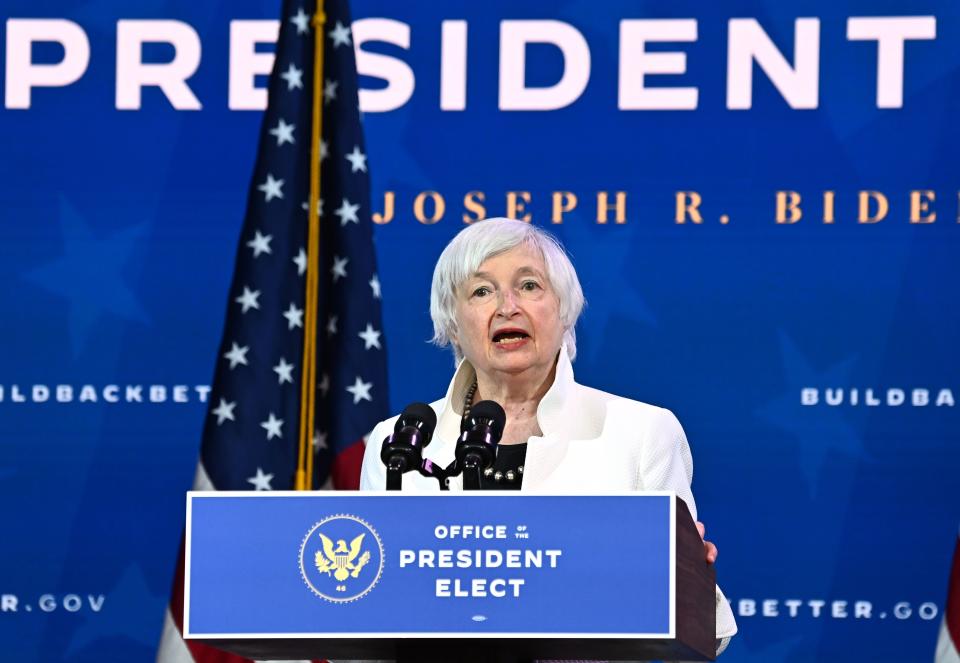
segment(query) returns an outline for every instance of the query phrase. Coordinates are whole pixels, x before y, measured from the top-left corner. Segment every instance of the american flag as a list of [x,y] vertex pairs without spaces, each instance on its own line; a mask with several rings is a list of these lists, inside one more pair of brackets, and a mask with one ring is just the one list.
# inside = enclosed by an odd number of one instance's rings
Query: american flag
[[[260,134],[258,155],[250,188],[205,425],[195,488],[217,490],[277,490],[293,488],[298,454],[308,227],[312,119],[315,4],[304,0],[284,0],[274,68],[269,82],[269,99]],[[376,270],[370,214],[369,177],[359,112],[356,68],[347,0],[325,0],[325,36],[322,104],[319,283],[317,330],[316,428],[313,432],[314,487],[357,488],[366,432],[388,415],[385,347],[380,314],[380,284]],[[243,661],[240,657],[182,640],[182,553],[157,661]]]
[[960,663],[960,533],[956,542],[949,582],[946,604],[940,630],[935,657],[935,663]]

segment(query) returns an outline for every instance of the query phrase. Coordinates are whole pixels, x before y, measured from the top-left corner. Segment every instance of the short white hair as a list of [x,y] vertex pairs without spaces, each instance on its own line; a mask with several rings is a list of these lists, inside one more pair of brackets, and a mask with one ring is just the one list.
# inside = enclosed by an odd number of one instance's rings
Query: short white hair
[[571,361],[576,357],[576,340],[575,325],[583,309],[585,301],[581,286],[569,256],[556,238],[542,229],[521,221],[507,218],[492,218],[476,222],[458,233],[446,246],[437,262],[433,275],[430,302],[430,312],[434,328],[433,342],[439,346],[451,345],[457,362],[463,357],[460,347],[453,340],[457,333],[456,308],[457,291],[467,279],[475,273],[486,260],[519,246],[524,245],[539,252],[545,264],[546,276],[559,300],[559,317],[564,329],[563,339]]

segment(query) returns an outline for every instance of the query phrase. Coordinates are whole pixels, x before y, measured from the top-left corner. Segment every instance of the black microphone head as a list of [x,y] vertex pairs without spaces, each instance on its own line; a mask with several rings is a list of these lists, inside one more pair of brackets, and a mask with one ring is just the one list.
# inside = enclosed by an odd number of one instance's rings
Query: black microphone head
[[502,436],[506,420],[506,415],[504,410],[497,402],[490,400],[485,400],[478,402],[471,407],[469,418],[461,424],[461,430],[465,431],[467,427],[473,426],[475,421],[479,419],[483,419],[489,421],[492,435],[495,443],[498,443]]
[[437,423],[436,412],[427,404],[419,402],[408,404],[396,422],[394,430],[397,434],[406,426],[413,426],[419,429],[424,437],[424,446],[429,443]]

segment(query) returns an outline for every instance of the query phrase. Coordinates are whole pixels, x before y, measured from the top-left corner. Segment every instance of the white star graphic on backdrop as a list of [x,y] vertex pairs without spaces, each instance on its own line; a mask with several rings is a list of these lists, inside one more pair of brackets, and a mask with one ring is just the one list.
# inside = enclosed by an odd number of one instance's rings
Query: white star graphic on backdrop
[[259,309],[259,304],[258,299],[260,295],[260,291],[252,291],[247,287],[245,285],[242,295],[234,300],[242,306],[242,313],[246,313],[250,308]]
[[346,266],[349,261],[349,258],[341,258],[337,256],[334,256],[334,263],[331,269],[331,272],[333,276],[333,281],[337,282],[339,278],[346,278],[347,276]]
[[228,359],[230,363],[230,368],[233,369],[239,364],[248,365],[246,354],[249,350],[249,346],[240,347],[237,343],[233,342],[230,351],[224,354],[224,358]]
[[297,29],[297,34],[304,34],[308,32],[309,28],[309,15],[307,15],[301,6],[298,10],[297,14],[288,20],[295,25]]
[[351,204],[348,199],[344,198],[340,207],[333,213],[341,218],[341,226],[345,226],[348,222],[359,223],[357,213],[359,209],[359,204]]
[[269,202],[274,198],[283,198],[282,187],[285,181],[281,179],[275,179],[272,175],[268,173],[266,182],[256,187],[265,194],[265,202]]
[[247,242],[247,246],[253,249],[253,257],[256,258],[262,253],[272,254],[270,243],[272,239],[272,235],[263,235],[258,231],[256,231],[255,236],[251,241]]
[[302,78],[303,72],[300,68],[299,70],[292,62],[286,71],[279,76],[287,82],[288,87],[288,91],[297,88],[303,88]]
[[318,386],[322,396],[325,397],[329,391],[330,383],[328,374],[323,374],[322,379]]
[[[318,216],[322,216],[323,212],[324,201],[322,197],[318,199],[318,205],[317,212]],[[305,201],[301,206],[302,210],[309,212],[309,201]]]
[[328,318],[326,329],[328,335],[332,335],[337,333],[337,328],[338,316],[333,315]]
[[366,155],[361,152],[358,145],[354,147],[353,151],[344,157],[351,163],[351,172],[355,173],[359,171],[365,172],[367,171],[366,160]]
[[373,387],[372,383],[364,383],[358,375],[353,386],[346,387],[346,391],[350,392],[353,396],[353,403],[357,404],[362,400],[373,401],[369,391]]
[[317,431],[313,439],[313,445],[315,452],[320,450],[328,448],[327,439],[327,434]]
[[236,405],[236,402],[228,402],[221,397],[218,407],[210,412],[211,414],[216,416],[218,427],[226,420],[235,421],[234,413],[234,409]]
[[365,330],[359,333],[358,336],[365,342],[365,350],[369,350],[372,346],[378,349],[381,349],[380,338],[381,332],[373,329],[372,324],[368,323]]
[[[819,368],[805,356],[795,341],[781,329],[779,335],[780,353],[787,389],[759,408],[756,412],[764,421],[795,436],[799,444],[798,468],[812,496],[816,496],[830,468],[830,458],[835,454],[842,454],[850,458],[863,458],[865,450],[859,428],[835,407],[804,408],[797,398],[797,393],[802,386],[822,384],[828,385],[849,384],[857,356],[843,358],[824,369]],[[804,409],[803,422],[796,421],[799,408]]]
[[287,311],[282,314],[288,320],[288,329],[291,330],[297,327],[303,327],[303,316],[304,312],[303,309],[297,308],[294,303],[291,303]]
[[280,361],[277,365],[273,367],[273,371],[277,373],[279,384],[283,384],[285,382],[293,383],[292,376],[292,372],[294,365],[286,362],[285,358],[281,357]]
[[263,468],[258,467],[256,476],[248,478],[247,481],[255,486],[255,490],[272,490],[270,483],[275,476],[272,474],[265,474],[262,469]]
[[306,272],[307,260],[305,251],[302,247],[298,253],[296,257],[292,259],[292,263],[293,261],[297,267],[298,271],[298,275],[302,275]]
[[295,145],[295,140],[293,134],[295,127],[293,124],[287,124],[282,118],[278,120],[278,125],[274,128],[269,130],[270,134],[275,136],[277,140],[277,146],[280,146],[287,142]]
[[381,285],[377,274],[374,274],[370,281],[368,282],[371,288],[372,292],[374,298],[379,299],[381,298]]
[[329,143],[325,140],[321,140],[319,154],[319,158],[321,162],[329,156]]
[[338,81],[332,80],[325,80],[323,92],[324,104],[329,103],[337,98],[337,93]]
[[334,48],[343,45],[349,46],[351,43],[351,36],[350,29],[342,24],[340,21],[337,21],[333,30],[328,33],[329,37],[333,40],[333,44]]
[[283,424],[283,420],[277,419],[271,411],[269,414],[268,420],[260,423],[261,427],[267,431],[267,440],[277,437],[282,438],[281,428]]

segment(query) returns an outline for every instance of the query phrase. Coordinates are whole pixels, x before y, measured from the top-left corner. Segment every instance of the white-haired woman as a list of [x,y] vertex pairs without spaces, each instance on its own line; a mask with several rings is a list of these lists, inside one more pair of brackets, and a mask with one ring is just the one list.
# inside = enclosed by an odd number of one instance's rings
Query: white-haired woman
[[[494,400],[504,408],[507,417],[494,465],[481,480],[481,488],[573,492],[599,492],[629,490],[672,490],[685,501],[696,521],[696,507],[691,491],[692,461],[686,436],[671,411],[593,389],[575,382],[571,363],[576,355],[575,324],[583,308],[585,299],[575,271],[562,246],[544,230],[520,221],[491,218],[466,227],[444,249],[434,271],[431,293],[431,313],[436,344],[451,345],[458,365],[444,398],[431,404],[437,415],[437,427],[425,455],[441,467],[453,462],[462,417],[480,400]],[[386,479],[379,443],[394,429],[395,417],[376,426],[366,450],[361,477],[361,490],[384,490]],[[717,637],[724,642],[737,631],[730,607],[718,589]],[[403,478],[404,491],[439,491],[437,480],[408,472]],[[705,541],[705,554],[710,563],[716,558],[716,547]]]

